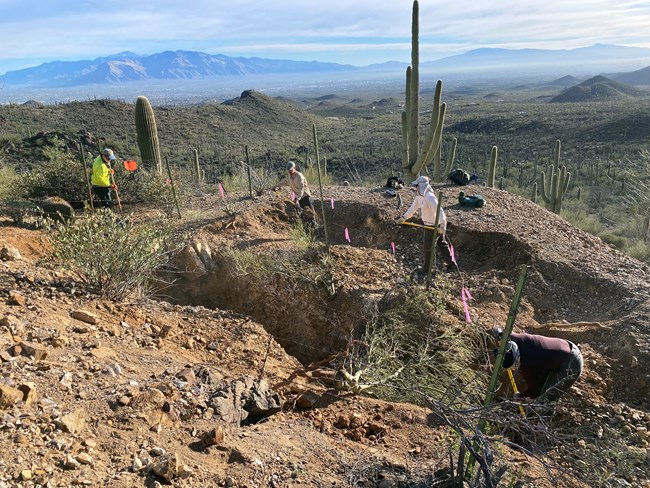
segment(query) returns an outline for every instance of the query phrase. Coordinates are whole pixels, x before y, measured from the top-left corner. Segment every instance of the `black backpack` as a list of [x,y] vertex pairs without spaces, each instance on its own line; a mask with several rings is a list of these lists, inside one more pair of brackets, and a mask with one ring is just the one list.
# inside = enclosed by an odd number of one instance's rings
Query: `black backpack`
[[402,188],[405,186],[405,182],[400,178],[396,176],[392,176],[387,179],[387,181],[385,187],[390,188],[396,189],[398,188]]
[[448,180],[452,181],[455,185],[466,186],[472,180],[469,173],[461,169],[456,169],[450,172],[448,176]]

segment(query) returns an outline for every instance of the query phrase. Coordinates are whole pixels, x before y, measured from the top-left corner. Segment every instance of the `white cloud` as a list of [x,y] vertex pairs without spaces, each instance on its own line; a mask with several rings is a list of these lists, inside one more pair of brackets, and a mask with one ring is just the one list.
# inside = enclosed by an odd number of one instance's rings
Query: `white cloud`
[[[183,2],[176,0],[97,0],[93,1],[45,0],[0,0],[3,16],[0,38],[0,74],[4,60],[25,58],[86,59],[127,50],[148,54],[168,49],[186,49],[245,56],[279,57],[283,55],[358,64],[394,59],[408,61],[410,49],[411,2],[388,0],[276,0],[272,2],[257,0],[194,0]],[[641,1],[591,0],[504,0],[489,3],[479,1],[462,3],[449,0],[420,0],[420,35],[423,52],[429,59],[479,47],[567,49],[599,43],[650,46],[650,3]]]

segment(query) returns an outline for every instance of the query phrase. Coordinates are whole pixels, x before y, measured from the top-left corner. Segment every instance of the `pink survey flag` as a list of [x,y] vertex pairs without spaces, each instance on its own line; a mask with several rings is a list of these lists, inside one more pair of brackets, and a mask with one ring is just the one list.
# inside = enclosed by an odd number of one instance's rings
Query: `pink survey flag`
[[449,241],[449,247],[451,259],[453,263],[457,265],[456,259],[455,256],[455,252],[452,244]]
[[392,254],[395,254],[396,251],[395,244],[394,242],[391,242],[391,246]]
[[335,198],[331,197],[331,208],[334,209],[334,199]]
[[348,229],[346,226],[344,233],[345,233],[345,239],[349,242],[351,242]]
[[224,190],[221,182],[219,182],[219,192],[221,199],[224,199]]
[[464,287],[463,287],[461,291],[461,296],[463,307],[464,312],[467,323],[471,323],[472,322],[468,307],[467,301],[472,299],[472,297],[468,289]]

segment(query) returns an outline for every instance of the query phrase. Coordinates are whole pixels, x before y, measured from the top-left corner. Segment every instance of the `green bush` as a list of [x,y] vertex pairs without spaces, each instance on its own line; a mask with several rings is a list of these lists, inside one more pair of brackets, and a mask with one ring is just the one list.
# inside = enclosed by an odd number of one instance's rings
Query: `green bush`
[[226,248],[222,253],[223,258],[230,262],[233,266],[236,275],[241,276],[248,275],[256,279],[265,279],[274,273],[277,263],[272,258],[259,254],[247,249]]
[[289,234],[297,249],[305,251],[316,243],[313,227],[308,225],[298,218],[289,230]]
[[20,180],[20,176],[15,172],[14,168],[8,167],[0,167],[0,200],[14,199],[18,196],[16,191],[18,184]]
[[451,321],[445,310],[450,291],[441,276],[437,288],[425,289],[416,287],[396,291],[385,309],[368,324],[361,340],[352,344],[347,362],[343,367],[348,373],[348,380],[354,378],[361,389],[371,388],[373,394],[388,400],[421,403],[423,394],[451,405],[468,405],[477,402],[472,391],[480,391],[475,382],[482,380],[475,370],[477,351],[481,350],[481,333],[473,326]]
[[625,249],[625,253],[634,258],[647,263],[650,262],[650,247],[647,242],[639,241],[629,243]]
[[624,236],[618,235],[612,232],[602,232],[599,236],[604,242],[620,250],[624,250],[627,247],[628,241]]
[[[167,183],[167,177],[161,178],[156,171],[148,171],[141,168],[133,172],[128,172],[121,168],[116,168],[114,179],[118,189],[120,198],[123,203],[132,203],[143,202],[147,203],[169,205],[173,204],[173,197],[170,184]],[[184,185],[175,180],[175,189],[180,200],[182,198]]]
[[[88,185],[92,172],[92,166],[96,155],[86,155],[86,182],[82,173],[82,164],[75,156],[56,144],[56,139],[54,139],[55,145],[41,148],[44,161],[30,171],[17,176],[11,184],[7,183],[0,186],[0,196],[4,188],[18,198],[38,200],[48,196],[57,196],[63,198],[77,208],[81,208],[88,199]],[[140,168],[133,172],[127,172],[121,164],[114,164],[114,178],[121,201],[125,203],[144,202],[156,204],[173,204],[172,192],[166,176],[161,178],[155,171],[150,172]],[[189,190],[196,187],[195,178],[188,175],[188,171],[181,168],[173,168],[175,188],[181,202]]]
[[43,147],[42,152],[45,162],[39,165],[28,172],[21,174],[19,180],[15,186],[16,196],[31,199],[39,200],[48,196],[57,196],[62,198],[77,207],[82,206],[82,202],[88,200],[88,191],[81,172],[81,164],[68,153],[55,145]]
[[132,296],[143,296],[149,292],[148,285],[156,270],[168,262],[168,244],[172,232],[171,225],[133,225],[127,219],[123,220],[108,209],[102,209],[94,213],[84,215],[67,225],[50,223],[48,236],[53,249],[47,259],[52,263],[62,265],[73,272],[90,291],[110,299],[120,300]]

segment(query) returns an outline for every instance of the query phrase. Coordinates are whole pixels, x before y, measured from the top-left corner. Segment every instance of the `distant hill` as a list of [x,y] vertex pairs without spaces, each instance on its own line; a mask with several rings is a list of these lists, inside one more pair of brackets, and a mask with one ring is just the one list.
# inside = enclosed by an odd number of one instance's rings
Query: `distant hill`
[[337,95],[333,94],[329,94],[325,95],[315,98],[315,100],[320,101],[331,101],[342,100],[342,98]]
[[612,76],[612,80],[613,79],[619,82],[624,83],[635,86],[650,85],[650,66],[633,72],[617,74]]
[[557,86],[570,87],[580,83],[579,79],[571,75],[567,75],[560,78],[546,84],[552,86]]
[[564,91],[550,100],[551,103],[564,103],[581,102],[598,101],[647,95],[647,93],[625,84],[623,84],[600,75],[589,79],[575,86],[569,88]]
[[521,49],[516,50],[492,48],[483,48],[472,50],[460,55],[452,56],[429,62],[421,63],[421,70],[432,69],[442,73],[461,72],[473,77],[498,76],[507,77],[517,75],[545,75],[571,72],[574,76],[578,75],[635,69],[650,64],[650,49],[611,45],[597,44],[592,46],[567,50]]

